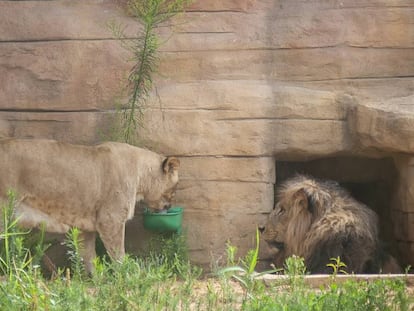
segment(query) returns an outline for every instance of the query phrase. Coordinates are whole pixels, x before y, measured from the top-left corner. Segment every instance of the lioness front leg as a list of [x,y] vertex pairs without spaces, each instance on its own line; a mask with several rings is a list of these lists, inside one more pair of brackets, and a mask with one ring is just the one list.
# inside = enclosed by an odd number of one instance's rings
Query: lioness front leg
[[103,225],[99,224],[97,228],[98,232],[105,247],[109,255],[113,260],[117,260],[122,259],[125,255],[124,243],[125,237],[125,223],[115,224],[111,223],[107,225]]

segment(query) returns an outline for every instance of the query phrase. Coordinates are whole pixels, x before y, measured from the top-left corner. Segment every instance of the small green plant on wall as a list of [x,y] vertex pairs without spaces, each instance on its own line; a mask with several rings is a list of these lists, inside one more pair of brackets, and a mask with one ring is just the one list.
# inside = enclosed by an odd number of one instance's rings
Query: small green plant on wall
[[127,85],[128,101],[121,111],[121,116],[118,120],[120,124],[113,129],[116,133],[117,138],[128,143],[134,143],[137,128],[142,125],[143,121],[144,111],[147,101],[153,88],[153,75],[157,72],[159,60],[158,50],[162,43],[156,32],[157,28],[164,24],[174,16],[182,12],[192,1],[190,0],[128,0],[127,5],[128,13],[135,18],[143,27],[139,28],[136,37],[132,39],[125,34],[124,29],[120,24],[114,23],[110,23],[110,28],[119,41],[131,54],[132,67],[129,73]]

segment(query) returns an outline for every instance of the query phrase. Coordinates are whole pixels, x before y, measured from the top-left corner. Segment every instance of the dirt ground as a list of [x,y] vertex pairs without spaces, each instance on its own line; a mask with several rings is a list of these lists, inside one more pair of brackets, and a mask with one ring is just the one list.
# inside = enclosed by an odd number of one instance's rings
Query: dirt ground
[[[405,278],[407,283],[407,293],[414,301],[414,274],[412,275],[407,275],[402,274],[398,275],[338,275],[335,282],[340,283],[350,279],[370,282],[378,279],[389,278]],[[220,293],[222,290],[223,283],[217,278],[207,278],[209,279],[200,280],[195,282],[193,288],[195,298],[196,297],[206,297],[209,292]],[[309,275],[305,277],[305,283],[317,291],[324,285],[328,285],[332,281],[330,275]],[[235,303],[237,305],[242,303],[242,298],[245,294],[245,290],[240,283],[234,280],[229,280],[227,285],[231,287],[235,296],[239,297]],[[274,275],[270,274],[257,277],[263,281],[265,285],[270,286],[278,283],[283,284],[283,281],[287,279],[287,276],[283,275]],[[287,286],[282,285],[277,287],[281,291],[286,290]],[[414,302],[412,301],[409,308],[410,311],[414,311]],[[224,301],[220,301],[219,303],[224,303]]]

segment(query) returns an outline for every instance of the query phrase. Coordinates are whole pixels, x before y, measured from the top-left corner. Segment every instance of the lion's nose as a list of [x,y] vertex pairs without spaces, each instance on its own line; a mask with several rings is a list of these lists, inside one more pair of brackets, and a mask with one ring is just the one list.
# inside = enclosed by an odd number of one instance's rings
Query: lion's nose
[[260,233],[263,233],[265,229],[265,226],[258,226],[258,229]]

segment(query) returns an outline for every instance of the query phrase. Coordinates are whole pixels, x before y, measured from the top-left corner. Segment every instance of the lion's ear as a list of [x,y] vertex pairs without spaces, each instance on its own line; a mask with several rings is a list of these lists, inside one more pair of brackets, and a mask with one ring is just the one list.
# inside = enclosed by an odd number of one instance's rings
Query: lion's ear
[[305,189],[302,188],[295,193],[295,198],[298,205],[304,210],[310,209],[308,210],[311,212],[312,212],[309,207],[310,207],[310,204],[308,195],[305,190]]
[[295,197],[297,201],[299,206],[304,210],[307,210],[309,213],[314,214],[317,210],[315,207],[315,202],[312,196],[308,194],[304,188],[302,188],[295,193]]
[[163,168],[164,173],[171,173],[179,169],[180,163],[179,159],[178,159],[174,157],[167,157],[164,161],[162,166]]

